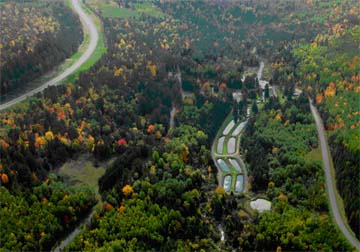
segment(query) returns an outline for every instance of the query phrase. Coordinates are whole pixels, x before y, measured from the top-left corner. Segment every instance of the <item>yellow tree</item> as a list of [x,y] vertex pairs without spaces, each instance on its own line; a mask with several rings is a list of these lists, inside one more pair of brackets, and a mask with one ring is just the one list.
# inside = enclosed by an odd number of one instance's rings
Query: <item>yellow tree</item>
[[122,190],[122,191],[126,196],[131,194],[132,192],[133,194],[133,188],[129,185],[125,185]]

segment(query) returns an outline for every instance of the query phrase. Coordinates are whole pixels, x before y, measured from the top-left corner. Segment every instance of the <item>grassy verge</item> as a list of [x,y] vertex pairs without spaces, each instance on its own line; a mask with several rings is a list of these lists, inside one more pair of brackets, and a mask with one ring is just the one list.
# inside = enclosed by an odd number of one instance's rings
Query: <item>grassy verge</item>
[[[344,223],[346,228],[352,236],[356,238],[356,236],[355,234],[350,227],[346,216],[345,209],[344,205],[343,200],[338,191],[336,182],[335,169],[330,151],[328,144],[328,142],[325,143],[327,143],[327,150],[329,158],[331,178],[332,182],[334,186],[334,190],[336,202],[337,205],[339,210],[339,213]],[[335,222],[334,218],[333,217],[333,212],[331,215],[334,222]],[[332,210],[330,206],[330,210],[332,213]],[[327,137],[326,136],[326,141],[327,141]]]
[[[335,188],[334,189],[335,196],[337,207],[338,205],[339,213],[344,223],[346,228],[352,236],[356,237],[354,233],[350,227],[348,223],[346,215],[343,201],[337,189],[335,175],[335,170],[330,151],[328,145],[327,146],[327,150],[329,158],[331,178],[333,184]],[[320,146],[315,149],[314,149],[307,154],[305,155],[305,159],[310,160],[316,161],[320,161],[323,169],[324,171],[324,167],[322,155]],[[331,214],[331,216],[333,223],[337,223],[336,222],[334,218],[332,207],[331,209],[329,198],[328,200],[329,210]],[[338,227],[339,226],[335,225],[339,230],[340,233],[342,233]],[[326,183],[325,180],[324,183]]]
[[[84,10],[91,18],[94,22],[99,33],[99,39],[95,51],[87,61],[82,65],[72,74],[64,80],[63,79],[62,83],[74,82],[78,77],[80,73],[86,71],[92,66],[107,52],[107,48],[105,46],[103,34],[101,21],[86,5],[82,4],[82,7]],[[90,38],[88,31],[85,29],[86,31],[84,35],[84,40],[77,53],[76,53],[70,58],[71,62],[69,66],[78,60],[86,49],[88,44],[89,44]],[[66,0],[67,3],[72,9],[71,0]]]
[[[82,65],[73,73],[69,76],[60,82],[59,84],[74,82],[78,77],[80,73],[86,71],[98,61],[107,50],[105,46],[103,34],[102,29],[102,25],[100,19],[94,14],[93,14],[89,8],[82,3],[82,7],[87,14],[91,17],[94,22],[99,33],[99,39],[95,51],[87,61]],[[77,61],[86,50],[89,44],[90,39],[89,32],[85,28],[83,42],[79,47],[78,51],[63,63],[59,66],[49,73],[26,85],[23,91],[24,93],[40,86],[44,83],[54,78],[63,72]],[[8,111],[19,109],[26,109],[29,103],[29,99],[28,99],[15,105],[8,109]],[[10,94],[3,102],[16,98],[20,94]],[[70,0],[65,0],[65,4],[70,8],[73,9],[73,7]]]

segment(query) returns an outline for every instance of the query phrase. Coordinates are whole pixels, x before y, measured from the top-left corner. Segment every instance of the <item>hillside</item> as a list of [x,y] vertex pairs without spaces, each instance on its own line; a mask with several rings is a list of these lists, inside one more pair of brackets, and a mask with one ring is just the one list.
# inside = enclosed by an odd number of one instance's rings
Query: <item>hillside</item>
[[[313,100],[323,118],[333,161],[335,182],[344,204],[343,217],[354,234],[359,238],[359,161],[360,119],[359,102],[360,80],[359,73],[360,15],[354,1],[169,1],[87,0],[85,4],[101,18],[107,51],[97,63],[71,83],[50,87],[20,105],[1,112],[0,151],[1,194],[0,203],[1,247],[4,251],[21,250],[53,250],[87,215],[91,219],[75,238],[66,240],[65,251],[350,251],[355,248],[341,232],[332,218],[332,209],[329,203],[319,141],[308,98]],[[216,162],[222,158],[228,167],[234,168],[230,159],[244,161],[244,189],[227,190],[226,169]],[[52,32],[49,18],[41,27],[50,27],[44,34],[51,34],[56,38],[66,31],[54,17]],[[270,210],[261,212],[254,209],[251,204],[258,198],[270,203]],[[11,43],[7,41],[7,65],[16,62]],[[60,2],[45,11],[34,9],[34,18],[56,8],[66,8]],[[24,12],[27,4],[1,4]],[[6,30],[14,39],[27,32],[20,29],[15,36],[16,31]],[[43,41],[40,33],[32,41],[34,47]],[[222,137],[223,149],[213,150]],[[242,123],[247,126],[235,133]],[[236,182],[229,182],[236,189]]]
[[79,19],[65,3],[60,1],[40,1],[34,0],[26,3],[22,3],[14,1],[6,1],[0,4],[1,19],[0,24],[1,28],[0,35],[1,39],[0,43],[1,79],[1,94],[4,99],[9,92],[15,93],[24,88],[26,84],[52,70],[75,52],[76,52],[83,38],[81,24]]

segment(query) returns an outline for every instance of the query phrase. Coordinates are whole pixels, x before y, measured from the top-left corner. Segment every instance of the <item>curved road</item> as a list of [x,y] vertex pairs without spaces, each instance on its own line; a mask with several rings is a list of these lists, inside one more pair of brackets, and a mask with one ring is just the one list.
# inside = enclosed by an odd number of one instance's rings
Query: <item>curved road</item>
[[90,42],[86,50],[83,54],[73,65],[57,76],[47,82],[36,88],[16,98],[5,103],[0,105],[0,111],[10,107],[45,89],[49,86],[56,85],[70,75],[76,71],[81,65],[87,61],[94,52],[96,48],[99,39],[99,35],[95,25],[91,18],[85,13],[80,4],[78,0],[72,0],[72,4],[75,10],[79,16],[84,28],[88,30],[90,37]]
[[348,230],[340,215],[338,206],[336,200],[335,195],[336,185],[334,185],[331,175],[329,158],[327,146],[327,142],[325,136],[324,128],[322,120],[316,108],[312,103],[310,99],[309,99],[311,111],[315,120],[318,133],[320,141],[320,145],[321,149],[325,172],[327,188],[328,195],[333,216],[335,220],[337,225],[348,241],[355,247],[357,251],[360,251],[360,243]]

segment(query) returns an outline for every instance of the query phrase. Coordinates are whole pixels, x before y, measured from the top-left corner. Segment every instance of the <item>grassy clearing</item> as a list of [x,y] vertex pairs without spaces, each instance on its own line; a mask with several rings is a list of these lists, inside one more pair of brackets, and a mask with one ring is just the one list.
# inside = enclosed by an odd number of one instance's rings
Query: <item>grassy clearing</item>
[[101,6],[102,15],[107,18],[126,18],[135,17],[139,17],[140,15],[139,13],[130,9],[113,7],[104,5]]
[[313,149],[308,153],[304,156],[305,160],[317,161],[321,161],[322,163],[322,155],[320,147],[316,147],[318,148]]
[[149,2],[147,2],[140,4],[136,4],[135,7],[136,11],[140,13],[141,13],[157,18],[164,18],[164,13],[160,11],[160,10],[156,8]]
[[96,0],[90,0],[90,5],[100,11],[102,16],[106,18],[139,18],[142,14],[149,16],[162,19],[165,15],[150,2],[138,3],[132,5],[132,8],[120,8],[116,2],[112,1],[107,1],[107,2]]
[[110,165],[115,159],[111,159],[107,161],[100,163],[98,167],[95,167],[94,163],[89,159],[88,155],[84,155],[79,157],[79,158],[75,160],[71,160],[67,162],[62,166],[58,169],[57,173],[62,176],[67,180],[69,184],[77,186],[87,185],[94,188],[98,193],[98,181],[101,176],[104,175],[106,167]]

